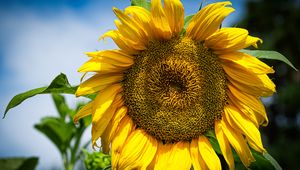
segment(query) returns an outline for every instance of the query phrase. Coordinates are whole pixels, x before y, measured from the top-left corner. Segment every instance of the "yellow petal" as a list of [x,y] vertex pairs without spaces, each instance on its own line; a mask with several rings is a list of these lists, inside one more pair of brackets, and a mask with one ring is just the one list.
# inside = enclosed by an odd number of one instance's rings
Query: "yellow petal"
[[127,112],[127,108],[124,106],[121,107],[121,108],[117,110],[110,121],[105,130],[101,136],[101,140],[102,150],[104,153],[108,154],[110,150],[110,144],[112,141],[117,130],[117,128],[120,123],[120,122],[124,116],[125,116]]
[[80,72],[97,72],[102,74],[113,73],[119,73],[123,71],[124,70],[128,69],[128,67],[123,67],[115,65],[110,63],[106,63],[96,58],[92,58],[81,66],[78,70]]
[[123,12],[116,8],[113,8],[113,10],[116,15],[120,20],[122,24],[119,24],[119,22],[116,22],[116,25],[119,31],[122,36],[127,38],[134,42],[135,42],[146,48],[145,46],[147,45],[148,41],[147,37],[145,33],[141,27],[135,22],[134,21],[132,18],[125,14]]
[[228,0],[227,2],[220,2],[212,4],[209,5],[199,11],[198,12],[191,20],[187,28],[186,35],[186,36],[190,37],[195,40],[201,41],[206,39],[209,36],[219,29],[220,26],[225,17],[229,15],[230,13],[234,11],[234,9],[227,6],[231,6],[231,4]]
[[108,135],[109,141],[113,141],[112,140],[114,137],[117,130],[118,126],[123,118],[127,113],[127,107],[123,106],[121,108],[117,110],[117,111],[113,117],[111,121],[112,123],[110,124],[112,125],[107,128],[110,129],[110,133]]
[[128,67],[132,65],[133,63],[133,56],[127,54],[123,51],[119,50],[103,50],[101,51],[91,52],[87,52],[86,55],[88,55],[90,57],[99,59],[102,62],[118,66],[124,67]]
[[232,104],[237,108],[238,112],[248,119],[250,121],[255,125],[255,127],[259,128],[259,124],[260,125],[258,120],[256,116],[256,113],[251,109],[245,105],[244,105],[237,100],[235,98],[231,93],[232,92],[228,92],[227,94],[229,98],[228,101],[228,102]]
[[189,142],[179,142],[172,144],[164,144],[161,142],[159,142],[157,152],[151,164],[147,169],[162,170],[160,169],[169,170],[190,170],[191,164],[191,160],[189,150]]
[[137,23],[143,28],[145,33],[149,40],[151,40],[153,36],[152,33],[150,24],[151,18],[151,13],[149,11],[142,7],[136,6],[130,6],[125,9],[125,14],[128,15],[128,14],[132,15],[132,16],[136,23]]
[[110,148],[110,144],[108,136],[108,134],[110,130],[111,129],[106,128],[101,136],[101,151],[106,154],[109,154]]
[[139,50],[143,50],[144,49],[143,46],[141,46],[137,44],[126,38],[119,33],[119,31],[115,30],[111,30],[102,35],[99,39],[105,39],[107,37],[113,38],[112,39],[120,49],[124,51],[128,54],[135,54],[139,53]]
[[184,24],[184,8],[180,0],[164,0],[164,9],[166,16],[167,16],[171,31],[173,32],[173,35],[178,36],[182,29]]
[[223,131],[223,129],[222,125],[220,121],[216,121],[215,124],[215,133],[223,155],[228,165],[230,170],[234,170],[235,169],[234,160],[231,148],[229,144],[229,142],[225,135]]
[[119,74],[107,74],[103,75],[99,74],[97,74],[95,75],[84,82],[79,86],[76,92],[76,96],[80,96],[90,94],[95,93],[104,89],[112,84],[120,82],[123,78],[123,75]]
[[221,63],[224,70],[227,75],[228,78],[232,84],[242,91],[247,92],[245,93],[251,94],[257,96],[269,96],[273,94],[276,90],[275,89],[275,84],[270,80],[266,74],[257,75],[250,71],[245,69],[242,69],[232,68],[228,66],[223,63]]
[[[92,122],[92,141],[93,147],[98,145],[96,143],[99,137],[102,136],[112,117],[115,113],[118,107],[121,107],[122,104],[121,103],[117,103],[114,101],[111,106],[107,109],[101,118],[96,122]],[[107,145],[109,144],[108,139],[105,135],[105,139],[103,140],[107,143],[104,143],[104,150],[108,152],[108,148],[109,149]],[[118,102],[120,102],[119,99]]]
[[151,162],[155,155],[157,148],[157,140],[142,130],[136,129],[138,130],[133,131],[126,141],[125,145],[124,145],[120,156],[119,163],[119,169],[133,169],[138,168],[145,169]]
[[121,108],[117,110],[110,121],[105,130],[101,136],[102,151],[105,153],[109,153],[109,146],[112,141],[117,130],[117,128],[120,123],[120,122],[124,116],[125,116],[127,112],[127,108],[124,106],[121,107]]
[[249,36],[247,31],[246,29],[238,28],[222,28],[210,36],[205,40],[205,45],[209,48],[210,48],[217,54],[222,54],[235,51],[251,46],[256,46],[257,42],[262,42],[262,40],[258,38]]
[[94,102],[91,102],[89,103],[84,106],[77,112],[73,118],[73,122],[76,124],[80,119],[89,115],[92,114],[92,109]]
[[113,140],[112,143],[112,169],[117,169],[117,167],[119,160],[120,155],[124,144],[131,132],[134,127],[134,124],[129,116],[125,116],[121,121],[118,127]]
[[114,100],[116,95],[120,92],[121,92],[122,88],[120,84],[115,84],[106,88],[100,93],[97,96],[94,101],[93,114],[94,112],[92,122],[94,123],[98,121],[102,117],[104,112],[109,108]]
[[95,145],[97,140],[102,134],[116,110],[122,103],[121,97],[115,95],[121,91],[121,87],[118,83],[114,85],[110,86],[103,90],[103,92],[98,94],[94,101],[93,113],[92,118],[92,141],[93,145]]
[[232,105],[228,105],[224,107],[224,114],[226,118],[226,119],[230,125],[234,129],[238,130],[238,131],[246,136],[247,136],[248,139],[251,140],[250,146],[253,146],[253,148],[257,148],[259,152],[265,152],[261,139],[261,136],[259,131],[255,125],[250,121],[242,114],[240,114],[236,108]]
[[267,114],[265,108],[263,104],[258,97],[253,96],[246,93],[244,93],[235,88],[233,85],[229,84],[228,83],[228,88],[230,92],[230,96],[232,99],[236,104],[236,106],[243,109],[250,114],[251,112],[252,114],[252,109],[255,113],[256,119],[259,120],[259,124],[261,124],[265,126],[268,124],[268,119]]
[[222,129],[228,140],[231,145],[235,150],[243,164],[247,167],[255,160],[245,140],[241,134],[234,132],[237,130],[232,129],[224,119],[224,117],[221,121],[222,127]]
[[163,144],[162,142],[158,142],[158,146],[156,154],[153,160],[150,165],[149,165],[147,169],[152,170],[168,169],[168,162],[171,152],[171,151],[173,144]]
[[261,43],[262,45],[263,41],[263,40],[257,37],[249,36],[248,36],[246,40],[245,44],[243,48],[248,48],[246,47],[252,46],[256,48],[258,48],[258,45],[256,44]]
[[166,169],[175,170],[190,170],[191,164],[191,160],[189,150],[189,142],[178,142],[175,144],[173,144],[173,146],[170,152],[171,152],[170,156],[168,160],[168,168]]
[[203,159],[200,154],[198,144],[198,139],[193,139],[190,145],[190,151],[191,159],[193,167],[194,170],[204,170],[208,169]]
[[169,25],[168,19],[166,15],[164,9],[163,11],[161,0],[151,0],[151,22],[150,22],[152,30],[153,30],[153,36],[155,36],[154,38],[159,40],[164,39],[166,40],[171,38],[172,34],[172,32]]
[[198,141],[198,145],[200,153],[204,161],[209,169],[220,170],[221,170],[221,164],[219,159],[217,155],[211,145],[209,141],[206,137],[202,135],[202,136],[199,137]]
[[256,74],[261,74],[274,73],[274,70],[270,67],[255,57],[249,55],[244,53],[238,52],[232,52],[234,53],[220,54],[219,57],[223,63],[223,64],[228,66],[228,67],[247,70],[252,72]]

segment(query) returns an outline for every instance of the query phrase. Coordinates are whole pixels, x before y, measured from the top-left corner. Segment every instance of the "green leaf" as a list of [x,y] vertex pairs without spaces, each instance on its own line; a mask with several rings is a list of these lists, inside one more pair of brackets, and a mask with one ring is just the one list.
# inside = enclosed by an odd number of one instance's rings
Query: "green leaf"
[[41,122],[37,124],[36,123],[34,127],[50,139],[55,145],[59,150],[62,153],[64,153],[69,146],[70,144],[70,142],[76,131],[76,129],[72,122],[67,123],[63,120],[59,118],[53,117],[44,117],[41,121]]
[[184,23],[184,27],[183,27],[181,32],[180,35],[184,35],[186,33],[186,29],[191,20],[194,15],[195,14],[191,15],[190,15],[186,17],[185,16]]
[[209,140],[212,146],[216,153],[222,155],[222,153],[218,142],[216,138],[213,138],[209,137]]
[[198,11],[200,11],[202,9],[204,1],[203,0],[200,4]]
[[64,96],[63,96],[59,94],[54,94],[56,93],[52,94],[52,98],[56,107],[57,110],[59,114],[62,119],[65,119],[66,115],[73,115],[73,110],[70,109],[66,103]]
[[1,158],[0,161],[0,166],[2,170],[34,170],[38,163],[38,159],[37,157],[33,157],[25,158],[21,157],[23,158]]
[[207,136],[212,146],[216,153],[222,155],[222,153],[218,142],[214,132],[213,130],[210,130],[205,133],[206,138]]
[[205,135],[207,137],[213,138],[216,139],[215,133],[214,130],[210,130],[206,132]]
[[266,152],[266,153],[263,154],[264,157],[274,166],[276,170],[282,170],[281,166],[279,164],[270,154]]
[[250,169],[260,170],[264,170],[266,169],[271,170],[275,170],[275,169],[277,170],[269,160],[267,159],[261,154],[260,153],[253,150],[252,149],[252,154],[254,157],[256,161],[252,163],[251,162]]
[[65,74],[62,73],[56,77],[55,78],[48,87],[44,87],[33,89],[23,93],[14,96],[7,106],[3,117],[4,119],[7,113],[10,109],[15,107],[22,103],[25,100],[38,94],[60,93],[73,94],[76,92],[77,86],[73,87],[69,84],[68,80]]
[[148,10],[149,11],[151,11],[151,3],[147,0],[131,0],[131,6],[139,6],[144,8]]
[[240,50],[240,51],[256,57],[260,59],[268,59],[277,60],[281,61],[285,63],[291,67],[295,70],[298,71],[290,61],[284,56],[278,52],[274,51],[257,50],[249,50],[243,49],[245,50]]
[[194,14],[192,15],[188,15],[190,16],[185,17],[184,22],[184,29],[186,29],[192,18],[193,18]]

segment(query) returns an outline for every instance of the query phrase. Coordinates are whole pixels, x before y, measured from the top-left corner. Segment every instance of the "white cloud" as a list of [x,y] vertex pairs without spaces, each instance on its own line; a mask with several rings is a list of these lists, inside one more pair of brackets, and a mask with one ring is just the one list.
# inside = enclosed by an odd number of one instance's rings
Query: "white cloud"
[[[65,73],[72,84],[78,84],[81,75],[75,70],[87,60],[83,52],[112,47],[112,43],[108,44],[99,43],[97,38],[108,29],[112,28],[113,20],[114,15],[108,15],[102,14],[100,17],[95,15],[98,19],[98,23],[93,23],[96,19],[87,19],[80,17],[73,11],[66,9],[59,13],[48,18],[44,16],[40,16],[30,10],[22,9],[24,10],[2,12],[1,23],[1,36],[6,39],[3,54],[4,63],[12,76],[0,76],[1,82],[5,82],[3,89],[15,88],[16,89],[5,93],[6,95],[1,97],[1,106],[3,113],[5,105],[11,98],[15,94],[30,89],[46,85],[57,75],[61,72]],[[1,142],[0,149],[1,156],[36,156],[40,157],[38,169],[49,169],[49,166],[61,167],[61,161],[59,153],[53,145],[40,133],[33,129],[33,124],[39,122],[42,117],[57,114],[54,106],[49,96],[45,95],[33,98],[10,111],[6,119],[1,120],[0,129]],[[74,98],[69,96],[69,103],[73,106],[75,105]],[[95,9],[86,9],[85,12],[91,12]],[[89,132],[87,132],[86,138],[90,137]],[[82,14],[88,16],[94,16],[90,14]]]

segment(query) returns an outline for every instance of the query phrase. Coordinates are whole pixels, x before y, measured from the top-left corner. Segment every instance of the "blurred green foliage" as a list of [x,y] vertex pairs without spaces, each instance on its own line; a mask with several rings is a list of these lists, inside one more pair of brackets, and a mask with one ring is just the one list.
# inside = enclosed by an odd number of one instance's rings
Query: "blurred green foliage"
[[[76,128],[73,122],[73,117],[78,110],[85,104],[80,102],[75,109],[71,109],[66,103],[64,96],[57,94],[53,93],[52,98],[55,104],[58,113],[59,113],[57,117],[44,117],[39,123],[35,124],[35,128],[46,136],[56,147],[59,151],[61,155],[64,165],[65,170],[70,170],[74,169],[75,164],[80,158],[80,153],[82,149],[80,145],[81,143],[82,136],[84,132],[90,123],[91,121],[91,116],[87,117],[79,121],[79,122]],[[87,147],[91,141],[89,141],[83,145],[83,148]]]
[[17,157],[15,158],[1,158],[0,161],[0,166],[1,170],[34,170],[38,163],[38,159],[37,157],[33,157],[25,158],[21,157],[17,158]]
[[84,157],[84,164],[86,169],[89,170],[107,170],[111,169],[111,156],[109,155],[107,155],[101,152],[95,152],[89,153],[87,150],[83,149]]

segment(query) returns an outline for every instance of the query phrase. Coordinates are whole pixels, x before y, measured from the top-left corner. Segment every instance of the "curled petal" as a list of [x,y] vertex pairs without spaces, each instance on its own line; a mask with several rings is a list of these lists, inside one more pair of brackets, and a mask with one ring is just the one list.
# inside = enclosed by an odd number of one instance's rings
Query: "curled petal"
[[228,1],[224,2],[222,2],[211,4],[200,10],[191,20],[191,21],[188,26],[186,32],[186,36],[190,37],[195,40],[200,41],[202,41],[219,29],[220,26],[222,22],[225,18],[227,16],[232,12],[234,11],[234,9],[227,6],[231,6],[231,3]]
[[122,150],[119,160],[119,169],[132,169],[139,168],[144,169],[150,164],[152,160],[155,155],[157,148],[157,140],[142,130],[136,129],[138,130],[133,131],[126,141],[126,142],[123,149]]
[[153,31],[154,38],[159,40],[164,39],[166,40],[171,38],[172,36],[172,32],[169,23],[168,18],[164,10],[163,11],[161,0],[151,0],[151,20],[150,24]]
[[180,0],[164,0],[164,10],[169,22],[170,28],[174,36],[178,36],[182,29],[184,24],[184,8]]
[[262,40],[256,37],[253,37],[248,35],[248,31],[246,29],[238,28],[222,28],[216,32],[208,37],[205,41],[205,45],[215,51],[213,52],[217,54],[222,54],[235,51],[251,46],[257,47],[257,43],[260,42],[262,43]]
[[265,152],[261,139],[261,136],[259,131],[255,125],[244,116],[238,112],[238,111],[233,105],[229,105],[224,107],[224,114],[227,120],[231,127],[238,130],[238,131],[246,136],[251,142],[249,143],[253,148],[258,150],[260,152]]
[[209,169],[221,170],[221,164],[219,159],[217,155],[211,145],[208,139],[204,136],[200,136],[198,140],[198,145],[200,153],[204,161]]

